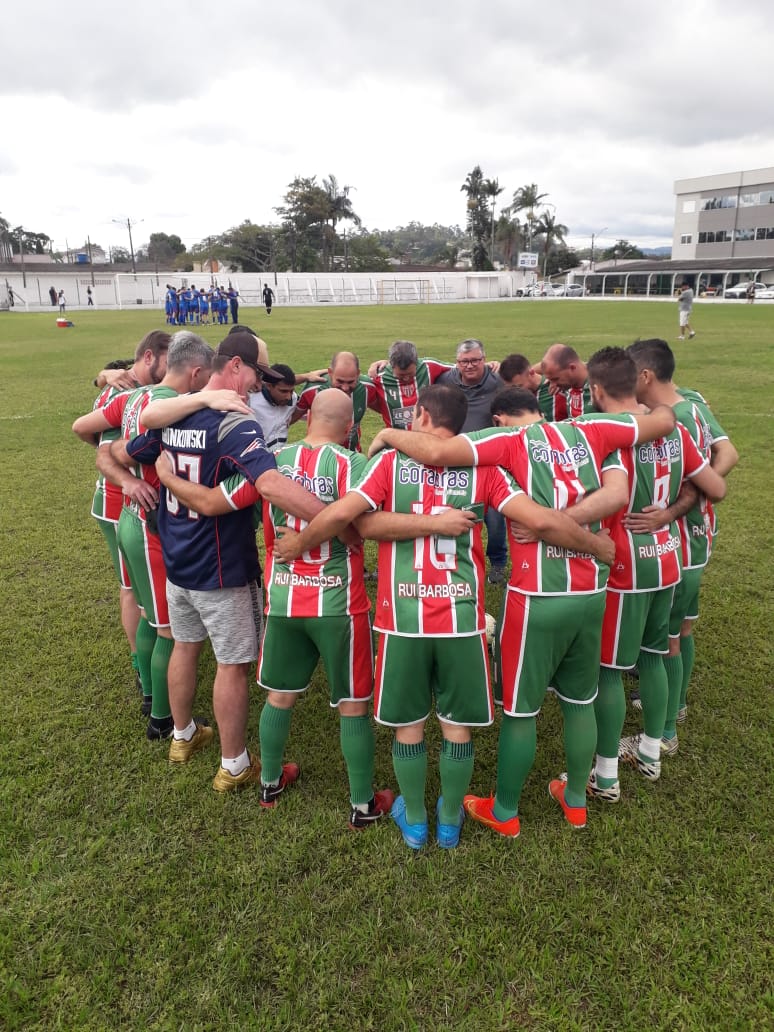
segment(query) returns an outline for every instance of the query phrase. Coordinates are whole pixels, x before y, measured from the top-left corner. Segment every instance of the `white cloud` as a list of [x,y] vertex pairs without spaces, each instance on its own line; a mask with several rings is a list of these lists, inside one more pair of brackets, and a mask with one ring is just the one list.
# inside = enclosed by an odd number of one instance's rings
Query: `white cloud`
[[270,8],[243,0],[214,11],[204,0],[144,0],[113,8],[87,0],[38,0],[3,12],[4,36],[25,44],[6,48],[0,71],[0,98],[9,128],[0,151],[0,212],[11,221],[47,231],[59,245],[89,236],[101,243],[127,243],[113,217],[143,219],[134,234],[138,243],[155,231],[177,233],[189,244],[246,219],[276,221],[274,210],[294,175],[329,175],[353,186],[353,205],[368,227],[388,228],[413,221],[462,224],[466,213],[460,185],[475,163],[504,186],[503,205],[523,183],[538,182],[579,245],[606,227],[604,239],[622,236],[643,244],[670,242],[674,179],[774,164],[767,75],[774,32],[760,12],[737,10],[715,0],[669,4],[602,1],[582,6],[563,0],[526,8],[509,0],[492,0],[482,8],[457,0],[367,5],[350,0],[326,4],[294,0]]

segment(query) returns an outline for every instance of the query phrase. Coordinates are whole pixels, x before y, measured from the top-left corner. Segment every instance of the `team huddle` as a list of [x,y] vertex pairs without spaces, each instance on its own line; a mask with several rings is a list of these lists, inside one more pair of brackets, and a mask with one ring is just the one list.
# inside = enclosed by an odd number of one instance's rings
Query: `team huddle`
[[[453,364],[420,358],[413,342],[397,340],[365,376],[352,352],[337,352],[326,370],[297,375],[287,364],[269,365],[267,346],[247,327],[234,325],[215,350],[190,330],[148,333],[127,370],[103,371],[94,410],[75,421],[74,432],[96,447],[98,479],[92,510],[108,543],[120,587],[121,617],[141,690],[149,740],[169,740],[169,763],[186,763],[213,741],[214,728],[194,714],[198,657],[208,637],[217,663],[212,702],[222,755],[212,786],[224,793],[255,785],[261,807],[273,808],[301,771],[284,757],[294,705],[321,662],[340,727],[340,745],[349,780],[349,827],[362,830],[390,815],[410,850],[428,843],[426,722],[434,708],[442,734],[434,833],[441,848],[456,848],[466,816],[507,838],[520,835],[519,799],[535,759],[538,712],[549,689],[558,701],[564,724],[565,771],[549,782],[548,792],[572,827],[585,827],[588,799],[620,800],[619,762],[653,782],[678,748],[677,725],[686,719],[702,571],[710,559],[717,524],[713,504],[723,499],[736,451],[700,393],[675,386],[674,355],[658,338],[598,351],[585,364],[571,347],[554,343],[537,364],[518,354],[488,362],[481,340],[464,340]],[[475,796],[473,730],[493,724],[495,703],[502,706],[495,793]],[[374,786],[374,732],[369,709],[377,723],[393,728],[392,761],[399,794]],[[260,755],[247,750],[249,679],[257,661],[257,681],[267,692],[259,723]],[[626,704],[622,672],[637,669],[642,732],[622,738]],[[378,541],[375,602],[372,620],[362,539]],[[505,588],[495,631],[487,642],[486,581]],[[369,408],[384,421],[366,456],[361,451],[361,421]],[[260,521],[266,550],[265,571],[260,566],[255,537]],[[304,439],[288,444],[288,428],[306,419]]]

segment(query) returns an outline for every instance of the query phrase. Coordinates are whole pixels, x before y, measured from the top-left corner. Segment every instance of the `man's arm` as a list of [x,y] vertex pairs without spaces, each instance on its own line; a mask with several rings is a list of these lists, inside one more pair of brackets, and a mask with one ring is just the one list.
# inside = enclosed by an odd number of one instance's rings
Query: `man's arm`
[[440,438],[434,435],[418,431],[410,431],[391,428],[382,428],[376,435],[369,449],[369,458],[385,447],[392,447],[423,464],[433,466],[473,466],[474,454],[472,446],[465,437]]
[[97,409],[76,419],[72,426],[73,432],[77,435],[86,443],[96,447],[98,442],[98,435],[112,426],[105,417],[101,409]]
[[629,499],[629,487],[627,474],[624,470],[615,468],[603,470],[602,479],[602,486],[597,490],[585,495],[578,503],[565,510],[567,514],[573,521],[582,526],[586,526],[613,514],[625,507]]
[[326,381],[328,369],[324,368],[302,373],[297,373],[295,379],[296,386],[306,383],[322,383]]
[[163,451],[156,462],[156,469],[163,486],[188,509],[205,516],[214,516],[231,514],[234,510],[220,487],[208,487],[175,475],[169,453]]
[[104,369],[99,372],[94,380],[94,386],[101,389],[107,386],[116,387],[122,390],[129,390],[135,388],[138,384],[131,372],[130,369]]
[[731,470],[738,463],[739,455],[736,449],[728,439],[726,438],[714,442],[711,447],[711,463],[712,469],[722,477],[726,477]]
[[665,508],[657,505],[645,506],[641,512],[626,513],[623,517],[623,526],[631,533],[653,533],[686,515],[699,501],[699,492],[690,481],[683,481],[678,496],[674,502]]
[[393,541],[407,540],[434,535],[446,537],[456,537],[471,530],[476,522],[476,515],[472,511],[457,509],[452,507],[439,514],[429,516],[378,511],[363,514],[354,521],[358,531],[364,539]]
[[538,504],[523,493],[511,498],[501,510],[504,516],[526,527],[542,540],[574,551],[590,553],[607,565],[611,565],[615,556],[615,547],[607,532],[603,531],[595,534],[583,528],[571,519],[567,512],[552,509]]
[[675,416],[671,407],[664,405],[658,405],[648,414],[641,414],[633,415],[632,418],[636,421],[638,429],[637,443],[653,440],[659,437],[668,435],[675,428]]
[[158,503],[158,495],[155,489],[146,481],[133,475],[127,467],[132,465],[132,461],[127,452],[125,443],[122,439],[111,442],[110,447],[103,445],[97,449],[96,465],[98,470],[120,488],[123,494],[131,500],[136,502],[147,511],[156,508]]
[[367,375],[370,379],[374,379],[389,363],[385,360],[377,360],[370,365],[367,371]]
[[181,395],[171,398],[163,398],[152,401],[143,409],[142,418],[143,425],[150,430],[166,427],[206,407],[220,411],[235,411],[247,415],[252,415],[252,410],[235,391],[223,389],[221,390],[204,390],[193,394]]
[[[300,484],[285,476],[276,469],[270,469],[261,474],[253,483],[264,499],[292,515],[311,522],[323,509],[330,508]],[[326,536],[319,540],[327,540]]]

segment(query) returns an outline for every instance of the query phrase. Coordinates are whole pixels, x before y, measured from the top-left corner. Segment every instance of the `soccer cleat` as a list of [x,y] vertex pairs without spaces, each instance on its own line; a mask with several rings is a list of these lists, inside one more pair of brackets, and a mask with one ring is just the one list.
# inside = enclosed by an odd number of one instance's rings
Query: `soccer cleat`
[[579,807],[571,806],[565,802],[565,794],[566,782],[560,778],[551,780],[548,787],[549,794],[561,807],[565,817],[569,824],[575,829],[580,829],[585,828],[587,819],[587,809],[585,806]]
[[660,746],[661,756],[674,756],[678,751],[679,746],[676,734],[673,738],[662,737]]
[[452,849],[459,845],[461,831],[464,820],[464,808],[460,806],[458,818],[458,822],[454,824],[446,824],[441,822],[440,818],[440,814],[443,803],[442,795],[437,801],[436,810],[436,836],[439,847],[446,849]]
[[187,763],[191,757],[204,748],[212,741],[214,731],[205,720],[197,720],[195,731],[190,740],[172,739],[169,752],[169,764]]
[[300,773],[300,769],[298,765],[294,763],[288,763],[282,765],[282,772],[279,781],[276,785],[268,785],[261,782],[260,793],[260,805],[264,808],[274,808],[279,797],[284,791],[286,787],[293,784],[298,780]]
[[382,818],[389,813],[394,801],[394,793],[387,788],[374,793],[367,812],[362,811],[353,805],[350,812],[349,827],[354,830],[362,830],[375,824]]
[[659,779],[661,771],[661,763],[660,759],[653,760],[649,758],[640,757],[639,746],[641,738],[641,734],[636,735],[622,738],[619,743],[619,760],[637,768],[642,775],[648,780],[655,781]]
[[144,717],[150,717],[152,706],[152,695],[143,695],[141,705],[141,715]]
[[257,758],[248,753],[250,764],[236,776],[221,766],[213,780],[213,787],[216,792],[231,792],[260,781],[260,764]]
[[682,724],[687,720],[687,715],[688,709],[687,705],[686,705],[679,708],[676,717],[676,722]]
[[[607,787],[603,787],[597,784],[597,777],[596,770],[592,770],[587,783],[586,793],[589,798],[593,798],[608,802],[614,803],[620,801],[621,794],[620,783],[617,779],[612,785]],[[566,780],[566,775],[559,775],[564,780]]]
[[419,850],[427,843],[428,835],[428,825],[426,821],[410,825],[406,819],[406,805],[403,796],[399,795],[394,802],[389,814],[400,830],[404,841],[410,849]]
[[173,718],[170,716],[163,718],[150,717],[146,730],[146,738],[151,741],[159,741],[167,739],[172,736],[174,728]]
[[493,812],[494,797],[478,797],[474,795],[465,795],[463,802],[464,810],[470,818],[478,823],[490,828],[498,834],[504,837],[517,838],[520,833],[520,818],[516,816],[503,821],[496,818]]
[[491,566],[488,576],[488,583],[492,585],[501,585],[505,583],[506,577],[505,566]]

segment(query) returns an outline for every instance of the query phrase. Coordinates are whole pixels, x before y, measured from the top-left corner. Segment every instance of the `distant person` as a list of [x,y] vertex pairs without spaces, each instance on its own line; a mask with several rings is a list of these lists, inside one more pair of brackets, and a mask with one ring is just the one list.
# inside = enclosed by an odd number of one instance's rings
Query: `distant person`
[[262,292],[263,302],[266,309],[267,315],[271,315],[272,306],[275,298],[274,293],[268,284],[264,284],[263,290]]
[[7,292],[9,307],[14,307],[15,303],[15,297],[14,292],[11,286],[7,284]]
[[66,300],[64,290],[60,289],[58,293],[57,297],[60,313],[64,313],[66,309]]
[[746,300],[748,304],[754,303],[755,299],[755,282],[750,282],[747,287],[746,294]]
[[94,305],[93,295],[92,291],[91,286],[87,286],[87,307],[93,307]]
[[58,302],[58,296],[56,288],[52,285],[49,289],[49,295],[52,306],[56,306]]
[[238,324],[239,294],[235,287],[229,286],[227,294],[230,308],[232,323],[234,324]]
[[690,324],[690,318],[694,297],[693,291],[688,283],[683,283],[680,288],[680,294],[678,295],[680,336],[678,336],[678,340],[682,340],[686,339],[686,332],[689,339],[694,337],[695,333]]

